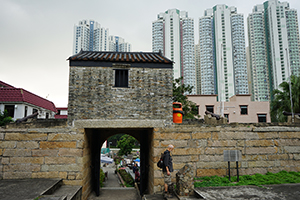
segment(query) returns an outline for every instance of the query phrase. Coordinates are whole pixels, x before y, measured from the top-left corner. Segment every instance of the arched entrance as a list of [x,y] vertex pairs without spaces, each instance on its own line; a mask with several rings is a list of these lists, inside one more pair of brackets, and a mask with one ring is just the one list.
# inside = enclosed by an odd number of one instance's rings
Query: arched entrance
[[153,145],[151,145],[153,136],[153,128],[86,128],[85,131],[88,141],[87,145],[89,146],[88,149],[90,149],[91,171],[91,183],[94,191],[98,197],[100,193],[100,184],[99,180],[100,174],[100,153],[103,142],[113,135],[121,133],[131,135],[139,141],[140,145],[140,170],[141,174],[140,187],[140,195],[146,194],[148,189],[149,171],[149,154]]

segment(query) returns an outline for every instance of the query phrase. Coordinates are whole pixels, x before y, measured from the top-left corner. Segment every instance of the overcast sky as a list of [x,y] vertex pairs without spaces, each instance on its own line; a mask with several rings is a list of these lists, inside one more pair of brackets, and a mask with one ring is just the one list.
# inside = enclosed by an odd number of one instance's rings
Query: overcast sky
[[[108,0],[0,0],[0,80],[18,88],[23,88],[31,92],[51,101],[58,107],[67,107],[68,99],[68,81],[69,65],[67,58],[72,55],[73,41],[73,29],[75,24],[84,19],[92,19],[100,23],[102,27],[109,28],[109,35],[116,35],[124,38],[126,42],[131,43],[133,51],[140,51],[149,52],[152,48],[151,44],[152,40],[152,22],[157,19],[157,14],[173,8],[186,11],[188,12],[189,17],[194,18],[195,30],[195,44],[198,38],[198,18],[203,16],[204,10],[212,7],[218,4],[224,4],[237,7],[238,13],[243,13],[245,19],[252,10],[253,6],[265,2],[261,0],[146,0],[116,0],[112,1]],[[299,16],[300,4],[300,0],[289,0],[290,8],[297,9]]]

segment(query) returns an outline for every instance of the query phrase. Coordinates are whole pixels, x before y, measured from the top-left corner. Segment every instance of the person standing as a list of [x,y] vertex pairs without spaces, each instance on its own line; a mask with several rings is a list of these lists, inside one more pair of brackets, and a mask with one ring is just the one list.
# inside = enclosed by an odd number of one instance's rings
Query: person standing
[[171,172],[173,172],[173,166],[172,157],[170,153],[174,148],[175,147],[171,144],[169,144],[167,149],[164,153],[164,157],[163,161],[164,165],[163,169],[164,179],[164,197],[167,198],[167,197],[172,198],[173,196],[172,192],[172,187],[173,185],[171,179]]

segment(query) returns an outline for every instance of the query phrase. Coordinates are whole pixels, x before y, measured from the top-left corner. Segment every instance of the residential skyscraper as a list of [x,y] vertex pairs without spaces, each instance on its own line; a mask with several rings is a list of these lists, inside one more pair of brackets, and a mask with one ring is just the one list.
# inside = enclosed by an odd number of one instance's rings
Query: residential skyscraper
[[199,35],[201,76],[197,78],[197,82],[201,81],[201,94],[218,94],[218,101],[228,101],[230,97],[236,94],[248,94],[248,90],[247,67],[246,63],[245,40],[243,15],[237,13],[237,7],[230,7],[223,5],[217,5],[210,9],[205,10],[204,16],[199,19]]
[[79,53],[81,49],[87,51],[111,51],[124,52],[131,51],[131,46],[128,42],[127,44],[124,39],[117,36],[109,36],[109,30],[105,28],[101,27],[101,25],[97,22],[93,20],[81,20],[83,21],[79,21],[79,24],[74,26],[74,35],[73,50],[73,54]]
[[174,78],[183,77],[183,83],[194,87],[191,94],[196,94],[196,83],[194,49],[194,20],[188,17],[188,13],[185,11],[180,11],[176,9],[171,9],[163,13],[158,14],[157,20],[152,23],[152,51],[157,52],[161,51],[163,55],[174,61]]
[[118,36],[109,36],[109,51],[124,52],[130,52],[131,50],[131,45],[129,43],[125,42],[126,41],[122,38]]
[[297,13],[296,9],[290,9],[288,2],[281,2],[277,0],[270,0],[261,5],[254,6],[252,12],[248,17],[248,32],[250,65],[251,71],[253,100],[258,101],[267,101],[272,100],[272,91],[279,88],[279,86],[283,81],[287,81],[291,74],[298,76],[300,75],[300,46]]

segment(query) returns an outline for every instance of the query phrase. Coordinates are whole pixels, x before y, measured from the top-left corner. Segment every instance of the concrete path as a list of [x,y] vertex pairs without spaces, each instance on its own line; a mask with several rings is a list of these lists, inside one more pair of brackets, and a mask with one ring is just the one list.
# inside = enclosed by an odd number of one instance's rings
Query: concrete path
[[100,189],[100,195],[97,197],[94,192],[89,196],[88,200],[118,200],[122,199],[127,200],[140,200],[141,198],[134,187],[130,188],[126,188],[122,187],[118,177],[115,173],[115,167],[111,166],[112,167],[104,167],[102,168],[104,172],[108,172],[108,179],[104,182],[104,186]]

